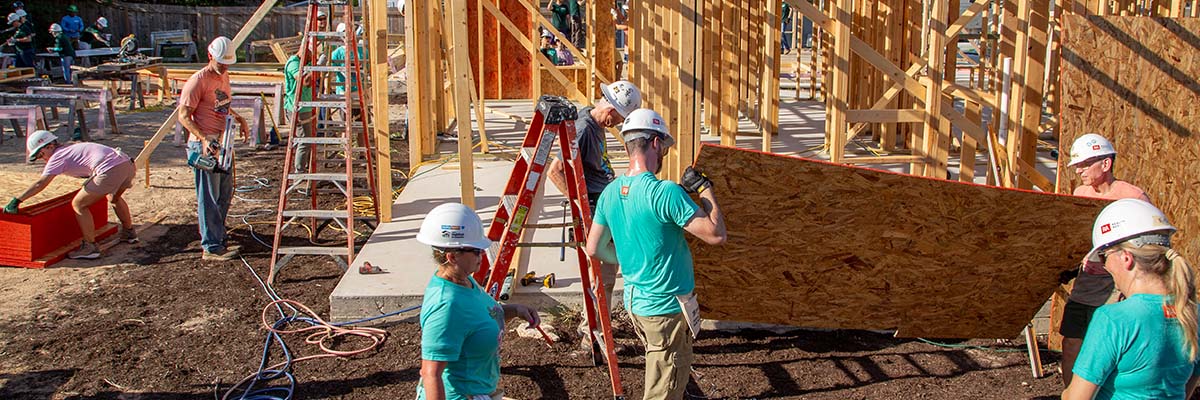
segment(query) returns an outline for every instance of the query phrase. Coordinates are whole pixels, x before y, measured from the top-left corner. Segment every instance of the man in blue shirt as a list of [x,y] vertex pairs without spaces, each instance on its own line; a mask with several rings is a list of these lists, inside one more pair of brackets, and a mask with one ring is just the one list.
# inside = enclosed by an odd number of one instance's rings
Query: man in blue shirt
[[60,24],[65,35],[71,40],[73,48],[78,48],[78,42],[85,27],[82,18],[78,16],[78,7],[74,5],[69,5],[67,9],[68,15],[62,17]]
[[[691,167],[685,172],[682,185],[656,178],[663,165],[663,158],[674,141],[660,115],[650,109],[639,109],[629,115],[622,130],[630,160],[629,172],[618,177],[603,190],[587,241],[587,252],[593,256],[609,252],[601,247],[615,245],[616,253],[625,282],[624,299],[638,334],[645,346],[645,399],[680,399],[687,385],[693,359],[691,346],[699,324],[698,306],[693,291],[695,284],[691,253],[684,235],[685,231],[710,244],[722,244],[726,238],[725,226],[712,189],[712,182]],[[704,207],[698,206],[685,192],[698,193]]]

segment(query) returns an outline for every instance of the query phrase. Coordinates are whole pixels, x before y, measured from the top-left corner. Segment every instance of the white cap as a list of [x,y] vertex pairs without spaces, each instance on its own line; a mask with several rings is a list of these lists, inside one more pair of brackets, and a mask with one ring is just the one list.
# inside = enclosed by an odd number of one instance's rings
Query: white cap
[[662,116],[653,110],[644,108],[638,109],[629,114],[622,126],[621,134],[626,142],[637,139],[645,138],[649,139],[655,137],[654,132],[658,133],[657,137],[662,138],[666,147],[670,147],[674,145],[675,141],[668,129]]
[[639,109],[642,101],[640,91],[632,82],[626,81],[618,81],[608,85],[601,87],[603,96],[618,112],[623,118],[628,118],[633,111]]
[[1115,149],[1111,142],[1099,134],[1089,133],[1081,136],[1076,139],[1071,147],[1069,168],[1085,161],[1099,156],[1116,155]]
[[13,12],[18,15],[20,17],[26,17],[27,15],[26,11],[23,9],[17,9],[17,10]]
[[316,15],[318,19],[319,18],[323,18],[326,17],[326,13],[324,11],[320,10],[318,10]]
[[1097,217],[1093,227],[1092,238],[1093,249],[1087,254],[1087,259],[1092,262],[1101,262],[1100,252],[1110,246],[1125,241],[1130,241],[1137,246],[1149,244],[1155,244],[1170,247],[1170,236],[1177,229],[1169,223],[1164,213],[1150,203],[1139,199],[1120,199],[1106,206]]
[[219,36],[213,40],[208,47],[208,54],[220,64],[231,65],[236,63],[236,49],[234,49],[229,38],[223,36]]
[[27,137],[27,146],[28,160],[32,162],[33,160],[37,159],[38,152],[45,146],[57,140],[58,138],[50,132],[46,130],[38,130]]
[[99,25],[103,28],[107,28],[108,26],[108,20],[104,17],[99,17],[96,22]]
[[541,38],[549,38],[553,39],[554,37],[554,35],[548,30],[542,30]]
[[487,249],[492,243],[484,234],[482,223],[477,214],[470,208],[460,203],[448,203],[437,206],[427,214],[417,235],[417,240],[421,243],[440,248],[464,248]]
[[11,24],[14,22],[18,21],[22,18],[20,16],[14,12],[15,13],[10,13],[7,18],[8,19],[8,23]]
[[61,26],[57,23],[54,23],[50,25],[49,30],[51,32],[62,32],[63,30]]
[[343,33],[346,32],[346,24],[344,23],[340,23],[336,26],[335,31],[339,33]]

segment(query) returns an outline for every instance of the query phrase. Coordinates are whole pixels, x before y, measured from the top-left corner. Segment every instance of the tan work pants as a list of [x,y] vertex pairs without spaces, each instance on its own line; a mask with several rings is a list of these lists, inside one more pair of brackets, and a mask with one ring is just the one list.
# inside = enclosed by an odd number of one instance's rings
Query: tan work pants
[[646,348],[645,387],[644,400],[671,400],[682,399],[688,382],[693,361],[692,340],[684,313],[679,313],[660,316],[640,316],[630,313],[636,331]]

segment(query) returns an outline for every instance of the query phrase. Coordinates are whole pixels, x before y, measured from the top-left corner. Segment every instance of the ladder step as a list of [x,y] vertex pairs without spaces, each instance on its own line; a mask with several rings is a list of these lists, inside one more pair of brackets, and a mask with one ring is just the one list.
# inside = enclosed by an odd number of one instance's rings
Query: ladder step
[[315,0],[315,3],[319,5],[343,5],[347,4],[348,0]]
[[310,37],[321,39],[341,39],[345,38],[345,32],[327,31],[310,31],[306,33]]
[[348,67],[344,65],[340,66],[311,66],[305,66],[302,68],[303,72],[339,72],[344,73],[348,72]]
[[347,104],[343,101],[299,101],[298,106],[302,108],[328,108],[345,109]]
[[[347,214],[345,210],[286,210],[282,213],[284,217],[319,218],[317,219],[343,219],[347,218]],[[365,216],[355,216],[355,220],[368,220],[373,219],[373,217]]]
[[[316,161],[319,163],[336,163],[340,165],[345,163],[346,160],[344,158],[340,159],[336,158],[321,158]],[[355,159],[350,162],[355,165],[364,165],[366,162],[366,160],[359,159]]]
[[346,138],[342,137],[297,137],[291,140],[293,144],[307,144],[330,145],[342,145],[346,143]]
[[[325,126],[327,127],[332,126],[336,126],[343,127],[347,124],[342,120],[317,120],[316,123],[320,126]],[[353,121],[355,122],[351,125],[355,128],[362,128],[363,126],[361,121]]]
[[317,255],[346,256],[350,253],[347,247],[332,247],[310,246],[298,246],[296,247],[280,247],[277,251],[278,254],[309,255]]
[[[346,174],[342,173],[294,173],[292,174],[288,174],[288,179],[292,181],[304,180],[325,181],[338,181],[345,182],[347,178]],[[354,178],[358,179],[367,177],[366,173],[354,173]]]
[[510,216],[511,217],[515,208],[517,200],[517,195],[504,195],[501,202],[507,211]]

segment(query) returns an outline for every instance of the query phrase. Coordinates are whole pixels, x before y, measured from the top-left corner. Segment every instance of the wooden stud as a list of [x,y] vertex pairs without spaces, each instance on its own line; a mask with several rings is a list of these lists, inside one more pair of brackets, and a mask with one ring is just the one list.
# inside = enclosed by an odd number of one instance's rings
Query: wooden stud
[[386,1],[382,0],[372,0],[369,6],[369,16],[366,20],[370,34],[367,38],[370,49],[369,53],[370,71],[371,108],[373,112],[371,119],[374,126],[376,174],[377,172],[376,186],[377,192],[375,197],[378,211],[378,221],[382,223],[391,222],[393,200],[391,164],[391,149],[388,112],[389,107],[387,77],[388,73],[387,44],[388,21]]
[[[766,52],[767,56],[764,62],[767,67],[764,73],[760,74],[761,81],[760,116],[760,135],[762,139],[760,150],[766,152],[772,152],[772,135],[778,134],[780,96],[779,91],[779,84],[781,57],[781,37],[784,33],[776,29],[781,26],[781,5],[779,1],[767,0],[766,18],[761,26],[766,35],[765,43],[767,47]],[[799,54],[802,46],[794,42],[797,55],[797,63],[801,62]],[[793,30],[802,29],[793,24]],[[797,91],[799,85],[797,80]]]
[[844,156],[846,141],[845,129],[847,129],[846,116],[848,109],[851,45],[853,38],[850,25],[851,16],[850,12],[851,0],[837,0],[833,9],[834,17],[831,31],[833,32],[833,50],[832,63],[833,87],[829,95],[829,100],[833,103],[832,111],[828,117],[830,121],[830,135],[829,150],[831,162],[839,163]]
[[472,88],[470,75],[469,46],[467,23],[467,0],[447,0],[447,15],[450,47],[448,49],[451,58],[448,64],[450,82],[453,87],[454,116],[457,120],[458,142],[461,188],[461,202],[471,208],[475,209],[473,152],[474,147],[470,119],[470,106]]

